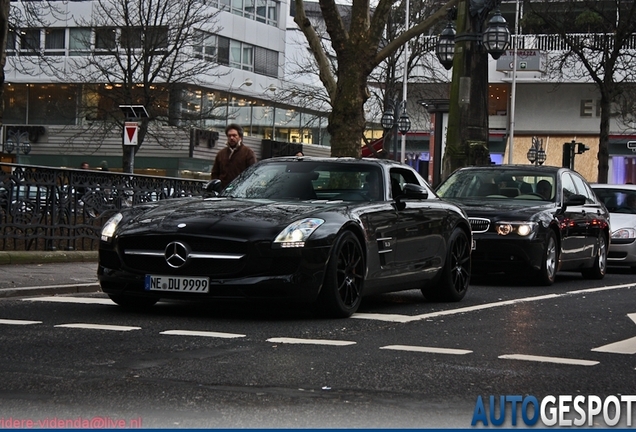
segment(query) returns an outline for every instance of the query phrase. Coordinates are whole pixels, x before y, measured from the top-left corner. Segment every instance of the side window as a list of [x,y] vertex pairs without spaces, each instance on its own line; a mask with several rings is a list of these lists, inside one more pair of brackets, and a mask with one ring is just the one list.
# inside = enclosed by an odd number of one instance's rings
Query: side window
[[569,173],[564,173],[562,176],[562,183],[563,199],[567,199],[572,195],[577,193],[576,190],[575,186],[571,177]]
[[585,181],[577,175],[572,175],[572,179],[576,188],[578,194],[580,194],[586,197],[586,204],[594,204],[596,201],[592,192],[587,186]]
[[394,168],[390,170],[391,185],[392,197],[394,198],[402,194],[402,189],[404,185],[408,183],[413,184],[421,185],[415,174],[412,171],[398,168]]

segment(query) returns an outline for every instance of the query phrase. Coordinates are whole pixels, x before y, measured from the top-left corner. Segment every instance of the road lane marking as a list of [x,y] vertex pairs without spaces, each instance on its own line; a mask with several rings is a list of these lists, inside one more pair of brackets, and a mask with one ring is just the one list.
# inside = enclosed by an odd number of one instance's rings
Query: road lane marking
[[[592,349],[592,351],[599,352],[603,352],[623,354],[636,354],[636,337],[612,343],[599,347]],[[627,315],[635,324],[636,322],[636,313],[632,313]]]
[[624,284],[604,287],[590,288],[566,292],[561,294],[550,294],[509,300],[472,306],[434,312],[412,316],[391,314],[361,313],[352,314],[352,318],[404,323],[421,320],[477,311],[498,307],[513,305],[518,303],[539,301],[589,293],[600,292],[610,290],[636,287],[634,283]]
[[593,366],[600,363],[597,361],[555,357],[540,356],[517,354],[513,354],[509,355],[502,355],[497,358],[506,359],[528,361],[543,362],[559,364],[577,365],[586,366]]
[[89,304],[93,304],[116,305],[112,300],[104,298],[71,297],[46,296],[42,297],[29,298],[21,299],[24,301],[34,301],[49,302],[70,303]]
[[170,335],[195,336],[209,337],[224,338],[240,338],[247,336],[242,334],[237,334],[217,332],[200,331],[178,330],[168,330],[159,333],[161,334]]
[[312,339],[288,338],[271,338],[266,340],[268,342],[288,344],[306,344],[321,345],[342,346],[353,345],[357,342],[336,340]]
[[4,319],[0,319],[0,324],[13,325],[24,325],[41,324],[42,322],[43,321],[38,321],[18,320]]
[[390,345],[388,346],[380,347],[380,349],[394,350],[407,351],[419,352],[432,353],[444,354],[463,355],[468,354],[474,352],[470,350],[456,349],[443,348],[431,347],[415,346],[399,345]]
[[70,328],[93,329],[101,330],[122,331],[140,330],[142,328],[140,327],[110,325],[92,324],[84,323],[72,323],[68,324],[64,324],[56,325],[53,327]]

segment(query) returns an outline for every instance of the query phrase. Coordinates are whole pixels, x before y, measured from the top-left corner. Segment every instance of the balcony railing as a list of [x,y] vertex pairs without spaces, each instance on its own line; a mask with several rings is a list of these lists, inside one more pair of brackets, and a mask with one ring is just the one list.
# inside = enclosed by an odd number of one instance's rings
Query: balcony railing
[[101,228],[105,221],[122,208],[140,203],[171,198],[201,195],[207,181],[124,174],[87,170],[54,168],[0,163],[0,250],[97,250]]
[[[518,36],[520,41],[519,49],[535,49],[547,51],[561,51],[570,50],[565,41],[561,36],[553,34],[528,34]],[[582,43],[591,48],[599,50],[604,49],[612,49],[614,45],[614,34],[582,33],[580,34],[569,34],[568,37],[572,38],[578,43]],[[431,36],[423,36],[421,40],[422,46],[428,51],[434,51],[437,43],[437,35]],[[636,50],[636,34],[632,34],[627,40],[627,42],[623,49],[630,50]],[[516,36],[513,35],[513,41]]]

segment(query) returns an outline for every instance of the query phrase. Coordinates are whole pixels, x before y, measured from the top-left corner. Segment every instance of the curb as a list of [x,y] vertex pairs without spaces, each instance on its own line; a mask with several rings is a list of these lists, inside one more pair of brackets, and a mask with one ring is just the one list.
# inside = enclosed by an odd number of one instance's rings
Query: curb
[[57,263],[80,262],[97,262],[98,258],[98,251],[0,251],[0,265],[25,264],[40,264]]
[[26,287],[6,288],[0,289],[0,298],[21,297],[64,294],[89,293],[102,292],[99,283],[95,282],[95,283],[64,285],[57,285],[37,287]]

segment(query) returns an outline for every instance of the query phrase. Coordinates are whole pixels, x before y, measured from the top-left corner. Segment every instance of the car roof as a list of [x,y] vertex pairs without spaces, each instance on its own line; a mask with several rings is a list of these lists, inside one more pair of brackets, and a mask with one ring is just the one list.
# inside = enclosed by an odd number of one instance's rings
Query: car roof
[[505,165],[475,166],[466,167],[456,170],[459,171],[463,171],[478,170],[482,171],[487,170],[498,172],[514,171],[518,171],[522,170],[527,172],[550,173],[556,173],[562,171],[571,171],[567,168],[555,166],[543,165],[534,165],[512,164],[507,164]]
[[589,185],[595,189],[612,189],[617,190],[632,191],[636,191],[636,185],[634,184],[604,184],[594,183]]
[[410,166],[388,159],[366,158],[340,157],[322,157],[300,156],[284,156],[282,157],[270,158],[261,160],[261,162],[292,161],[298,161],[299,163],[303,161],[321,162],[340,163],[346,164],[357,163],[385,166],[391,166],[403,168],[411,168]]

